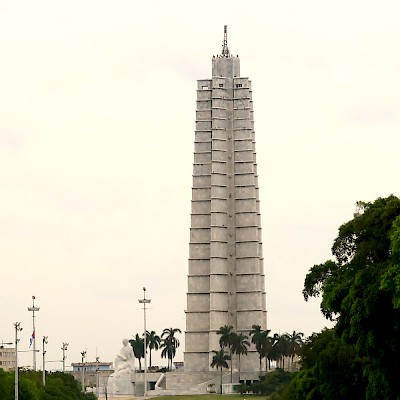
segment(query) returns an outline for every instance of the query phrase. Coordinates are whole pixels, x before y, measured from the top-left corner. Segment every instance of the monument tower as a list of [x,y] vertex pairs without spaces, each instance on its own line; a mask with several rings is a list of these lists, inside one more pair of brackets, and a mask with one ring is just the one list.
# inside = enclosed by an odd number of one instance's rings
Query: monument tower
[[[184,361],[186,371],[209,371],[214,349],[219,350],[219,336],[215,333],[224,325],[232,326],[234,332],[248,335],[255,323],[266,330],[266,297],[262,250],[259,196],[255,143],[251,80],[240,76],[240,61],[238,56],[231,55],[227,43],[227,27],[224,26],[224,37],[221,54],[212,58],[212,79],[198,80],[194,154],[188,282]],[[252,373],[259,370],[258,354],[253,345],[247,356],[242,356],[240,363],[241,374]]]

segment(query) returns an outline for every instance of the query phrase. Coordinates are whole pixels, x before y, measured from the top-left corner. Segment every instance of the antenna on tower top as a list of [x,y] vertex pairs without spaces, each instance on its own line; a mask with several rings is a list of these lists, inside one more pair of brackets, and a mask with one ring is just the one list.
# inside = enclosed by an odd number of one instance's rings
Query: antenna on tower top
[[230,54],[227,43],[227,25],[224,25],[224,38],[222,48],[222,57],[230,57]]

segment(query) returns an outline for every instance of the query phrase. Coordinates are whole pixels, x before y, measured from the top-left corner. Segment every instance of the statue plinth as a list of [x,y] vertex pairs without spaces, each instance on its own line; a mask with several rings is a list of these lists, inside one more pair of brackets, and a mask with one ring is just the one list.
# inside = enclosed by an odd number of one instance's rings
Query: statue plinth
[[111,395],[135,395],[133,380],[133,374],[127,371],[126,373],[120,373],[114,376],[114,374],[109,377],[107,385],[107,392]]

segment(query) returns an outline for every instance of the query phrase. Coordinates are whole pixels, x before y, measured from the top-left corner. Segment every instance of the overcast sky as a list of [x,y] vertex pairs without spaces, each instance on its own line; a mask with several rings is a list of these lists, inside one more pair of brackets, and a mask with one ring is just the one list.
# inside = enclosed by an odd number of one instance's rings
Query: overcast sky
[[[185,329],[185,318],[196,89],[196,79],[211,78],[211,58],[221,51],[224,24],[228,25],[228,44],[232,53],[241,57],[241,75],[252,79],[267,291],[268,327],[273,332],[300,331],[308,335],[327,325],[319,310],[319,301],[304,302],[301,291],[308,268],[331,257],[330,248],[340,225],[353,217],[356,200],[370,201],[393,194],[399,195],[400,100],[399,1],[303,0],[240,1],[28,0],[0,0],[0,303],[0,341],[14,341],[14,322],[21,321],[21,350],[27,350],[32,329],[31,298],[33,294],[40,309],[36,319],[37,347],[41,349],[43,335],[48,336],[47,355],[48,369],[61,368],[61,342],[69,342],[67,364],[80,361],[80,352],[87,349],[87,361],[112,361],[121,346],[121,339],[143,331],[143,313],[138,303],[144,285],[151,302],[147,315],[147,328],[160,333],[166,327]],[[21,365],[32,365],[32,353],[21,353]],[[182,332],[181,347],[175,361],[183,360],[184,336]],[[154,363],[167,364],[155,355]],[[40,352],[36,366],[42,368]]]

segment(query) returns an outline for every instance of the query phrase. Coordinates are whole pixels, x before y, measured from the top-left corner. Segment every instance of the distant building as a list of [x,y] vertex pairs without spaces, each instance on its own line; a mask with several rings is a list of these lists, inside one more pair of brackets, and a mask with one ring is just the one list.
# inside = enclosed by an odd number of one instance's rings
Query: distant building
[[112,370],[112,363],[110,362],[87,362],[83,363],[80,362],[76,363],[70,363],[73,368],[73,372],[82,371],[83,368],[86,371],[108,371]]
[[6,348],[2,345],[0,345],[0,367],[4,370],[16,369],[15,368],[15,348]]
[[174,368],[176,370],[183,370],[184,368],[184,362],[180,361],[175,361],[177,362],[173,362]]
[[107,386],[108,377],[114,372],[113,366],[112,362],[98,362],[83,362],[71,363],[73,370],[69,373],[74,376],[74,378],[80,382],[82,382],[82,377],[84,374],[85,387],[95,388],[98,381],[100,387],[103,388]]

